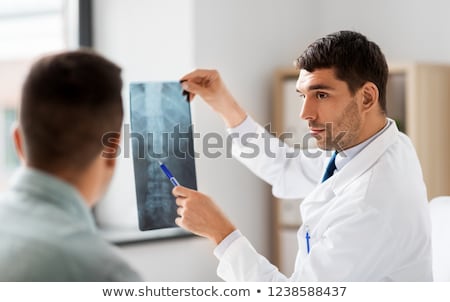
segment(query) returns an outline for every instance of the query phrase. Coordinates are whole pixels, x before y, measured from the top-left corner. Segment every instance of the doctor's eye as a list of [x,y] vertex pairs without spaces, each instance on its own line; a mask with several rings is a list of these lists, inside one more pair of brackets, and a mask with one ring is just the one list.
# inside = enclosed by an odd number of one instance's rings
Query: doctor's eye
[[299,97],[301,101],[304,101],[305,99],[305,95],[303,94],[299,94]]
[[323,92],[318,92],[316,93],[316,97],[318,100],[322,100],[327,98],[328,96],[328,94]]

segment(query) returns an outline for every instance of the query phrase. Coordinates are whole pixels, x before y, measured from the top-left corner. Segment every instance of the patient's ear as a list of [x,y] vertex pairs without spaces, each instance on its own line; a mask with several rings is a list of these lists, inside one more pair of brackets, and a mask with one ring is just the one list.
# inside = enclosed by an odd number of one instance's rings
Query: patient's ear
[[20,128],[18,124],[17,123],[13,125],[12,130],[12,139],[13,139],[16,151],[17,154],[21,162],[25,162],[25,156],[23,142],[23,136]]
[[101,156],[105,161],[107,166],[113,168],[114,168],[116,164],[116,160],[120,155],[121,150],[120,145],[120,133],[116,132],[110,132],[105,134],[102,138],[103,149],[101,155]]

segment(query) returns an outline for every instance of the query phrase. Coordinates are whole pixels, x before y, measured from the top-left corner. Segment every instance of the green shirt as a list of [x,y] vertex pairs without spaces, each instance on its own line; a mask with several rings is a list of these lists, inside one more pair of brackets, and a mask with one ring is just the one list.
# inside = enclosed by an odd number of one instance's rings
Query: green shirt
[[120,256],[117,250],[96,233],[96,227],[90,211],[79,192],[72,186],[65,182],[48,174],[29,168],[22,168],[14,175],[11,188],[0,196],[0,281],[140,281],[140,277],[132,270]]

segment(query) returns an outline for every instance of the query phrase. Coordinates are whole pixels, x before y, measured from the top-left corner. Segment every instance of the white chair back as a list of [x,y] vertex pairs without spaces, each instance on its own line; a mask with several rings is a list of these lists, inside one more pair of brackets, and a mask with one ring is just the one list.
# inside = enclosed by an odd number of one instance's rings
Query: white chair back
[[450,281],[450,196],[443,196],[432,199],[430,202],[430,209],[432,225],[432,237],[433,259],[433,275],[434,281]]

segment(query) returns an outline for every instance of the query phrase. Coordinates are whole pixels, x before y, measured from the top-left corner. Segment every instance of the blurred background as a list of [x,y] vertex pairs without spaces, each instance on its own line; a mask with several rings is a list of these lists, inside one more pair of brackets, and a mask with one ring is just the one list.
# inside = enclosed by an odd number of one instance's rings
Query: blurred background
[[[293,62],[307,45],[325,34],[345,29],[359,31],[378,44],[384,52],[389,63],[411,66],[418,62],[442,66],[450,64],[450,22],[448,18],[450,2],[443,0],[380,0],[376,1],[346,0],[144,0],[40,0],[0,0],[0,190],[4,190],[12,172],[18,165],[10,140],[10,127],[15,120],[20,98],[20,86],[31,62],[45,53],[88,45],[123,67],[124,88],[125,124],[129,124],[129,108],[128,85],[132,81],[166,80],[175,81],[195,68],[219,69],[230,90],[253,118],[264,125],[273,120],[275,76],[280,67],[290,71]],[[118,244],[124,255],[147,281],[219,281],[215,271],[217,262],[212,253],[214,246],[207,240],[193,236],[163,238],[164,234],[150,240],[141,234],[137,235],[137,216],[132,159],[123,152],[109,192],[94,211],[98,225],[109,239]],[[270,187],[232,159],[227,158],[224,149],[221,157],[210,159],[201,154],[196,163],[199,190],[213,197],[235,224],[249,239],[260,253],[279,262],[280,236],[274,235],[275,217]],[[226,131],[221,119],[197,98],[192,105],[194,130],[201,135],[195,142],[196,152],[202,151],[202,136],[208,132],[216,132],[225,137]],[[439,139],[443,145],[425,146],[425,149],[445,150],[450,137],[448,123]],[[284,237],[291,254],[295,254],[295,230]],[[293,257],[288,253],[284,256],[289,259],[283,269],[287,274]],[[424,113],[421,121],[425,123],[434,119],[433,114]],[[297,207],[288,207],[286,216],[297,211]],[[425,92],[420,102],[430,102]],[[296,111],[288,113],[297,116],[300,110],[300,102]],[[447,104],[444,114],[448,116],[450,112]]]

